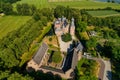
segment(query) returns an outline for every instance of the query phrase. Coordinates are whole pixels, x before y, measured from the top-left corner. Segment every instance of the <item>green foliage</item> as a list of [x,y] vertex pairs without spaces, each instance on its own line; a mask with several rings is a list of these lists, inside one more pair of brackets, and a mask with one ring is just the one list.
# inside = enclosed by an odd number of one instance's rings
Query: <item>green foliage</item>
[[69,19],[73,18],[71,17],[75,18],[76,23],[80,18],[80,11],[77,9],[69,8],[69,6],[65,7],[58,5],[54,10],[54,15],[56,18],[64,16]]
[[52,38],[50,36],[49,41],[52,41]]
[[10,71],[3,71],[5,72],[1,71],[0,72],[0,80],[35,80],[33,78],[27,75],[23,76],[23,75],[16,72],[14,73],[10,73]]
[[1,7],[2,5],[1,10],[4,14],[9,15],[13,13],[13,8],[12,4],[8,3],[1,3]]
[[3,2],[8,3],[14,3],[21,0],[2,0]]
[[42,23],[44,26],[47,26],[47,21],[48,23],[47,17],[43,16],[41,17]]
[[22,75],[16,72],[12,74],[6,79],[9,80],[32,80],[34,79],[29,76],[27,74],[26,76],[22,76]]
[[36,1],[32,0],[22,0],[20,1],[15,3],[14,6],[16,6],[16,4],[21,4],[26,3],[31,5],[31,4],[36,6],[36,7],[40,9],[45,8],[49,8],[49,5],[47,0],[34,0]]
[[97,76],[96,78],[95,73],[93,73],[96,65],[96,62],[92,60],[87,60],[89,59],[82,58],[78,63],[76,73],[76,80],[97,80]]
[[106,39],[112,38],[117,39],[118,37],[118,35],[116,31],[112,30],[102,30],[103,34],[103,37]]
[[36,7],[33,5],[29,5],[26,3],[22,4],[17,4],[16,6],[17,12],[17,14],[22,15],[33,15],[36,10]]
[[97,43],[97,42],[96,38],[92,38],[86,42],[86,45],[87,49],[94,48],[96,47]]
[[54,54],[53,52],[52,61],[56,63],[60,63],[62,59],[61,52],[60,51],[55,51]]
[[117,61],[120,61],[120,48],[117,46],[112,46],[112,54],[113,58]]
[[78,22],[76,23],[77,29],[78,32],[82,32],[86,31],[87,25],[87,23],[85,22]]
[[[28,52],[26,53],[28,54],[24,53],[23,55],[25,54],[27,55],[23,57],[20,63],[20,67],[21,66],[31,59],[31,55],[32,57],[34,53],[38,50],[39,46],[36,46],[35,43],[33,47],[32,45],[32,49],[31,47]],[[50,28],[51,30],[51,25],[50,22],[47,26],[46,25],[42,31],[41,29],[43,28],[41,27],[40,31],[41,30],[40,34],[37,38],[37,42],[41,42],[46,33],[49,32]],[[40,26],[40,23],[42,22],[38,21],[39,26]],[[42,26],[42,23],[41,25]]]
[[10,76],[9,75],[10,71],[0,71],[0,80],[8,79],[6,78]]
[[68,33],[62,35],[62,40],[65,42],[71,41],[72,39],[71,35]]
[[10,49],[9,48],[7,49],[3,49],[2,53],[0,55],[1,60],[4,62],[4,67],[3,65],[4,68],[8,67],[12,67],[18,65],[19,64],[19,60],[17,60],[15,54],[14,56],[14,52]]
[[79,62],[78,60],[77,69],[80,70],[81,68],[81,67],[86,59],[84,58],[82,58]]
[[37,1],[31,0],[22,0],[18,2],[15,4],[20,3],[25,3],[32,4],[36,5],[37,8],[42,8],[47,7],[45,8],[49,7],[54,8],[58,5],[67,6],[69,6],[73,8],[84,9],[95,9],[102,8],[111,7],[115,9],[119,9],[120,5],[118,4],[109,3],[97,2],[93,1],[85,0],[78,1],[74,0],[74,2],[72,1],[66,1],[62,2],[64,1],[54,2],[48,2],[48,0],[35,0]]
[[31,19],[30,21],[18,29],[19,30],[14,31],[7,35],[7,37],[3,38],[1,42],[0,43],[1,47],[0,45],[0,52],[2,52],[1,56],[0,54],[0,58],[4,63],[4,67],[10,68],[18,65],[20,60],[21,55],[25,52],[29,50],[29,47],[31,43],[40,33],[41,27],[42,29],[42,25],[40,26],[41,25],[38,25],[43,23],[35,22],[35,21]]
[[118,65],[120,61],[120,48],[118,42],[114,43],[116,42],[107,42],[104,44],[103,51],[104,56],[105,56],[111,59],[112,63],[112,78],[113,80],[118,79],[120,79],[120,73],[119,69],[120,71],[120,66]]
[[44,8],[40,10],[36,10],[36,11],[33,16],[33,17],[36,21],[41,20],[42,20],[43,25],[45,25],[46,26],[48,21],[52,21],[53,19],[53,11],[49,8]]
[[54,15],[56,18],[64,16],[65,7],[61,6],[57,6],[54,10]]
[[59,75],[54,75],[53,77],[53,75],[49,73],[47,74],[46,72],[46,74],[39,71],[35,72],[33,72],[29,74],[35,78],[34,80],[62,80],[61,77],[57,76]]
[[48,22],[49,21],[53,21],[54,18],[53,13],[53,9],[47,8],[43,8],[42,10],[41,8],[42,15],[47,17]]
[[111,59],[116,61],[120,61],[120,50],[119,45],[116,45],[116,43],[110,42],[106,42],[104,46],[104,52],[106,57],[110,57]]

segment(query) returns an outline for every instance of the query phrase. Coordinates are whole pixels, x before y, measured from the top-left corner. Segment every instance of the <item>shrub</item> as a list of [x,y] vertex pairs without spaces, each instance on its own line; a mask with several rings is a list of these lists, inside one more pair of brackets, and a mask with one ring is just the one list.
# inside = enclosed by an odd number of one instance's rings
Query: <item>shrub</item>
[[50,36],[49,41],[52,41],[52,38]]

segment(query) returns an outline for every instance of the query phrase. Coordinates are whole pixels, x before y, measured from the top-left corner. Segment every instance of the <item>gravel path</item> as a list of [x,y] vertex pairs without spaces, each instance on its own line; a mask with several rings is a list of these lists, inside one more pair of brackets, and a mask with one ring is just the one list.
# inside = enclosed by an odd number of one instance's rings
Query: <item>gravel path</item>
[[71,43],[72,45],[72,41],[67,42],[63,42],[61,38],[62,37],[58,37],[58,39],[60,46],[60,51],[64,52],[68,52],[67,51],[70,46]]
[[104,60],[105,65],[105,69],[104,76],[103,80],[112,80],[112,75],[111,66],[111,62],[108,60]]

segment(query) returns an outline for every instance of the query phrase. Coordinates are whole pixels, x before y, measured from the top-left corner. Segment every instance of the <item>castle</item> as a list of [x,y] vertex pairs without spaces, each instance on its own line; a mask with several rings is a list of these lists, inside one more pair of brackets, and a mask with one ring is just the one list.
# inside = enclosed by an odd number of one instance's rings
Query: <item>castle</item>
[[[50,48],[49,50],[49,45],[43,42],[38,50],[28,63],[27,65],[27,69],[29,72],[34,70],[36,71],[40,71],[44,73],[52,73],[54,75],[58,75],[63,78],[68,79],[73,79],[75,75],[74,71],[76,68],[78,60],[80,60],[82,54],[83,48],[82,43],[78,41],[73,44],[73,42],[71,41],[67,42],[63,42],[61,39],[61,35],[68,33],[70,33],[71,36],[75,36],[75,29],[74,18],[72,18],[70,24],[68,21],[65,17],[61,17],[63,18],[59,18],[54,21],[54,27],[55,33],[58,39],[58,41],[60,45],[59,47],[60,47],[61,54],[62,58],[61,62],[57,64],[56,63],[54,67],[51,62],[50,64],[49,59],[50,61],[53,54],[50,54],[49,52]],[[66,54],[63,53],[65,52]]]
[[69,33],[73,36],[75,35],[75,29],[74,18],[71,19],[71,23],[68,23],[68,20],[64,17],[60,18],[59,18],[54,22],[54,26],[55,34],[58,36],[60,36],[64,34]]

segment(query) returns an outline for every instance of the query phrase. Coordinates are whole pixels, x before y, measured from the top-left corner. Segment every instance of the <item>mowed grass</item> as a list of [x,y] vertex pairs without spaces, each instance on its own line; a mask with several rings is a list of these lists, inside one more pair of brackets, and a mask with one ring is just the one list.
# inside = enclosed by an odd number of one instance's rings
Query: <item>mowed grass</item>
[[118,16],[119,15],[120,17],[120,13],[116,11],[112,10],[98,10],[96,11],[87,11],[88,13],[89,14],[94,17],[103,17],[114,16]]
[[53,7],[57,5],[69,6],[74,8],[83,9],[95,9],[102,8],[111,7],[116,9],[120,9],[120,5],[115,3],[111,3],[99,2],[92,1],[88,1],[82,0],[84,1],[76,1],[62,2],[54,2],[48,3]]
[[17,3],[13,4],[15,8],[16,4],[20,3],[18,4],[26,3],[31,4],[32,6],[32,4],[36,6],[37,8],[41,8],[48,7],[48,5],[49,5],[47,0],[23,0],[19,1]]
[[69,1],[82,1],[80,0],[48,0],[48,2],[58,2]]
[[0,39],[7,35],[7,33],[17,29],[21,27],[22,25],[26,23],[26,21],[27,21],[31,18],[28,16],[2,16],[4,17],[0,17]]
[[88,1],[90,0],[82,0],[78,1],[78,0],[77,1],[73,0],[75,1],[70,1],[66,0],[62,1],[59,0],[59,1],[54,0],[53,2],[48,2],[48,0],[22,0],[14,4],[14,6],[18,3],[23,3],[34,4],[34,5],[38,7],[36,8],[42,8],[46,7],[53,8],[57,6],[57,5],[68,6],[73,8],[84,9],[95,9],[102,8],[111,7],[115,9],[120,9],[120,4],[114,3],[101,2],[97,2],[93,0]]

